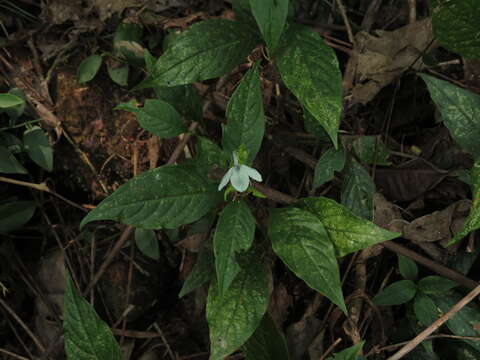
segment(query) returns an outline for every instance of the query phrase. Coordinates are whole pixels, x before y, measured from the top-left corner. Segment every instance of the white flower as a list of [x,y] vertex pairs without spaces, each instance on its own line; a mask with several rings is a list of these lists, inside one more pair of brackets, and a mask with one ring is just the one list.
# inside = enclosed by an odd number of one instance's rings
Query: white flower
[[248,189],[250,182],[250,178],[260,182],[262,181],[262,177],[260,173],[256,170],[248,166],[238,164],[238,159],[235,153],[233,153],[234,166],[229,169],[222,179],[219,185],[218,190],[222,190],[227,184],[230,181],[232,185],[237,191],[242,192]]

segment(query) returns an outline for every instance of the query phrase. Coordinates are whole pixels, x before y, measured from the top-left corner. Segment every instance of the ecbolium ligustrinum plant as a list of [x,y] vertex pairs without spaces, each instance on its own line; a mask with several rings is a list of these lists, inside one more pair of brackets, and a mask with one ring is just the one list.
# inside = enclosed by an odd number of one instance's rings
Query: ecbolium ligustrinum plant
[[234,164],[226,173],[223,177],[218,187],[219,192],[230,182],[233,187],[239,192],[243,192],[247,190],[250,184],[250,179],[257,180],[255,181],[261,182],[262,178],[261,174],[255,169],[243,164],[240,164],[237,154],[233,151],[233,160]]

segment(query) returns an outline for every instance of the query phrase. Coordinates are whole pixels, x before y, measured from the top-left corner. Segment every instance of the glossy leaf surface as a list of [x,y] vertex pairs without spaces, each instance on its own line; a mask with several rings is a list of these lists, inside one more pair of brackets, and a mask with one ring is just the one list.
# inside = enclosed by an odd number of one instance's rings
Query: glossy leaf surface
[[82,220],[81,227],[94,220],[114,220],[124,224],[147,229],[173,228],[196,221],[213,209],[222,198],[217,190],[215,184],[211,184],[203,175],[198,174],[195,167],[190,165],[169,165],[147,171],[133,178],[121,186],[112,194],[104,200]]
[[387,231],[377,226],[371,222],[358,217],[353,214],[347,209],[333,200],[322,197],[316,198],[307,198],[299,200],[299,205],[313,214],[318,217],[325,227],[334,246],[338,257],[341,257],[358,250],[363,249],[381,242],[393,239],[401,234]]
[[80,64],[77,73],[79,83],[85,83],[92,80],[96,75],[100,68],[102,63],[102,57],[99,55],[91,55],[82,61]]
[[158,240],[154,231],[153,230],[137,228],[135,231],[135,241],[138,248],[144,255],[154,260],[158,260],[160,255],[159,250]]
[[165,52],[157,61],[154,73],[136,88],[159,86],[171,86],[182,85],[214,78],[224,75],[243,62],[259,40],[252,33],[248,27],[240,23],[223,19],[212,19],[194,24],[175,38],[173,43],[169,45]]
[[252,162],[260,148],[263,138],[265,127],[265,118],[260,83],[258,64],[248,71],[233,94],[228,103],[226,115],[227,119],[227,124],[223,129],[222,141],[224,150],[230,153],[237,150],[243,144],[248,154],[248,161]]
[[324,295],[341,308],[345,313],[347,312],[342,293],[339,269],[334,247],[324,226],[318,217],[308,211],[296,208],[282,208],[271,211],[268,224],[268,233],[274,251],[289,268],[312,288]]
[[438,110],[445,125],[449,130],[452,136],[457,143],[466,150],[472,153],[476,157],[480,156],[480,143],[478,140],[480,137],[480,96],[470,91],[461,88],[446,81],[438,79],[429,75],[421,74],[422,79],[426,82],[430,95]]
[[268,303],[268,281],[266,272],[257,254],[252,253],[245,257],[245,262],[241,263],[242,269],[230,286],[222,295],[216,282],[212,283],[209,290],[206,309],[206,315],[210,331],[211,351],[210,360],[222,360],[245,343],[258,327],[266,311]]
[[18,96],[11,94],[7,93],[3,93],[1,94],[0,95],[0,108],[5,108],[14,107],[22,104],[26,101],[24,99]]
[[0,146],[0,173],[15,174],[15,173],[26,174],[27,171],[22,165],[15,157],[9,149],[1,145]]
[[336,150],[330,147],[320,158],[315,166],[313,183],[313,187],[316,188],[320,186],[333,179],[335,171],[341,171],[345,164],[345,153],[343,149]]
[[260,30],[269,49],[272,53],[276,49],[284,28],[288,12],[289,2],[288,0],[264,0],[260,1],[256,0],[250,0],[250,7]]
[[36,204],[32,201],[16,201],[5,203],[0,205],[0,233],[7,233],[19,229],[31,219],[35,211]]
[[362,165],[353,160],[349,162],[345,172],[344,181],[342,185],[341,198],[341,203],[354,214],[368,220],[372,220],[373,216],[373,197],[375,193],[375,185],[369,174]]
[[106,323],[100,319],[92,307],[78,292],[74,286],[70,276],[67,276],[67,280],[64,303],[64,316],[65,344],[65,351],[69,360],[123,360],[123,354],[110,329]]
[[137,107],[134,101],[123,103],[115,107],[116,110],[123,110],[132,112],[136,114],[139,123],[141,127],[162,138],[172,138],[186,131],[185,125],[183,123],[180,115],[172,105],[164,101],[155,99],[147,99],[145,102],[143,107]]
[[230,202],[222,211],[219,216],[213,240],[214,246],[216,272],[219,291],[223,293],[227,290],[233,280],[241,270],[236,258],[237,253],[248,250],[253,242],[255,230],[255,220],[248,205],[243,200]]
[[214,256],[212,248],[206,244],[206,245],[199,254],[196,262],[191,272],[185,280],[181,290],[179,294],[179,299],[192,291],[205,284],[211,280],[215,277]]
[[309,28],[299,25],[291,24],[285,31],[285,43],[282,43],[277,59],[277,64],[284,82],[287,87],[298,99],[303,106],[312,114],[314,118],[327,132],[336,148],[337,144],[337,134],[340,122],[342,103],[342,78],[335,53],[327,46],[319,35]]
[[23,140],[24,146],[30,158],[38,165],[47,171],[53,171],[53,150],[50,144],[47,136],[43,130],[39,126],[35,126],[30,129],[25,131],[23,135]]
[[414,282],[410,280],[400,280],[390,285],[385,288],[375,296],[372,300],[376,305],[381,306],[387,306],[398,305],[403,304],[413,299],[416,293],[416,286]]

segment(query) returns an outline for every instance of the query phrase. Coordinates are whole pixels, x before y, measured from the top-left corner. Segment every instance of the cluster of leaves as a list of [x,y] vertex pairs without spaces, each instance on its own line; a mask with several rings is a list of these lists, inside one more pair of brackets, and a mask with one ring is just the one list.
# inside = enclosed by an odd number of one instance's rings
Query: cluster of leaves
[[[162,138],[172,138],[187,131],[186,121],[201,121],[200,101],[192,83],[223,76],[244,62],[257,45],[266,45],[269,59],[276,67],[284,84],[296,97],[303,108],[306,129],[317,137],[329,136],[332,146],[323,153],[316,166],[313,186],[318,187],[332,179],[335,171],[345,171],[345,181],[342,188],[341,204],[324,197],[302,198],[289,207],[270,209],[268,221],[268,239],[274,252],[292,272],[347,313],[337,259],[351,253],[400,236],[372,224],[374,185],[365,169],[338,142],[342,105],[341,74],[335,54],[316,33],[306,27],[288,21],[288,0],[251,1],[234,1],[237,20],[213,19],[196,23],[181,33],[165,38],[163,55],[156,59],[145,49],[142,60],[148,75],[135,89],[153,88],[157,98],[146,100],[142,107],[134,101],[117,105],[117,109],[133,112],[144,129]],[[246,194],[236,193],[227,202],[218,190],[218,181],[207,176],[214,165],[225,169],[232,153],[239,154],[241,165],[250,166],[261,148],[266,126],[260,79],[262,61],[252,62],[229,101],[226,112],[227,123],[223,126],[221,147],[208,139],[198,136],[197,157],[178,165],[165,165],[136,176],[103,201],[83,219],[81,226],[97,220],[113,220],[136,228],[137,243],[146,253],[155,241],[153,230],[171,229],[217,217],[216,226],[181,291],[182,296],[202,285],[209,284],[206,315],[210,330],[211,360],[220,360],[242,347],[248,359],[289,358],[284,339],[267,313],[268,297],[268,275],[262,257],[268,244],[256,232],[255,212],[246,195],[254,190],[249,186]],[[477,158],[479,152],[476,120],[480,111],[480,98],[467,90],[427,75],[421,75],[441,115],[441,119],[459,145]],[[405,279],[388,287],[373,299],[379,305],[396,305],[413,300],[414,314],[422,325],[427,325],[437,318],[437,307],[446,312],[450,301],[438,296],[456,285],[438,277],[423,278],[416,284],[417,271],[415,266],[402,260],[399,267]],[[374,137],[364,137],[349,145],[356,158],[368,163],[388,165],[388,148]],[[473,209],[463,228],[451,242],[457,241],[480,226],[479,196],[480,188],[479,165],[478,160],[471,174],[474,194]],[[65,312],[67,352],[70,358],[83,358],[81,353],[93,353],[100,342],[88,351],[74,336],[73,312]],[[114,45],[126,59],[136,45],[125,46],[124,42],[139,43],[141,35],[125,24],[117,30]],[[434,14],[434,30],[447,49],[456,35],[439,24],[450,4],[447,0]],[[86,60],[79,69],[80,81],[89,81],[101,66],[101,57],[94,55]],[[359,359],[360,344],[336,355],[335,359]],[[117,349],[109,358],[119,358]],[[462,54],[464,48],[450,48]],[[158,247],[151,252],[158,256]],[[457,334],[453,324],[448,327]],[[472,44],[465,52],[469,56]]]
[[[7,93],[0,94],[0,113],[6,113],[9,118],[9,125],[0,129],[0,173],[7,174],[28,174],[27,170],[17,158],[18,157],[24,158],[24,153],[38,166],[47,171],[52,171],[53,167],[53,150],[45,133],[39,126],[35,126],[32,121],[22,122],[24,112],[26,105],[23,95],[19,89],[12,89]],[[14,197],[7,199],[1,199],[0,208],[0,233],[6,233],[19,229],[31,219],[34,213],[36,205],[34,201],[19,201]],[[15,136],[12,130],[18,128],[25,128],[22,140]]]

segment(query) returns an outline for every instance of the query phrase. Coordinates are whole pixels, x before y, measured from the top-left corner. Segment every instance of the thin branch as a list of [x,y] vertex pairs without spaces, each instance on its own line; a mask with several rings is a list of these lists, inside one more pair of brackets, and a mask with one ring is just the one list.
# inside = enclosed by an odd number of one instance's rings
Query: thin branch
[[346,27],[348,36],[350,42],[355,45],[355,40],[350,23],[349,22],[345,7],[342,2],[342,0],[336,0],[336,2],[338,6],[342,17]]
[[431,334],[451,318],[465,306],[477,296],[480,294],[480,284],[453,306],[450,310],[424,330],[392,356],[386,360],[398,360],[400,359],[411,351]]

